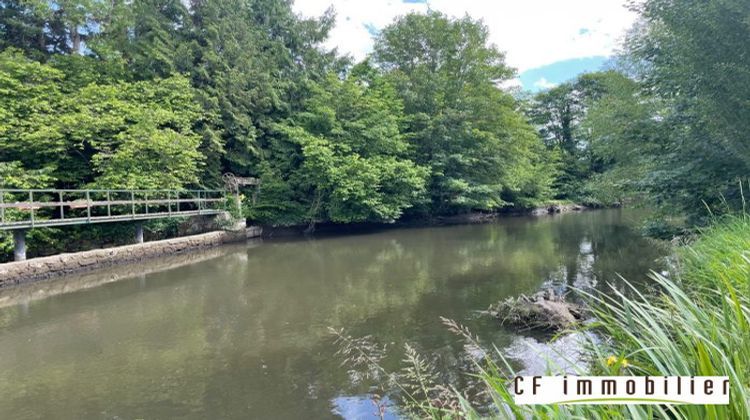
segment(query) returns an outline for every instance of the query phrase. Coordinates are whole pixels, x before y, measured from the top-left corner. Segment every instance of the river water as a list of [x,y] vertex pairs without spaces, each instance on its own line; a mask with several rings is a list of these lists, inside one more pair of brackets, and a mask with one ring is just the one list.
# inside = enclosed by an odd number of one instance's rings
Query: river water
[[[353,336],[369,335],[397,350],[408,342],[436,363],[452,383],[461,383],[462,343],[439,322],[440,315],[466,324],[485,341],[506,349],[526,338],[476,313],[498,300],[548,286],[572,285],[582,288],[606,288],[608,283],[618,283],[618,274],[636,282],[644,282],[647,271],[660,268],[664,249],[640,237],[633,227],[638,215],[629,211],[607,210],[538,218],[512,217],[493,224],[383,230],[354,235],[272,240],[222,248],[23,287],[0,292],[0,419],[60,419],[271,418],[371,418],[376,411],[370,397],[373,385],[342,365],[327,327],[344,328]],[[388,367],[398,368],[399,354],[395,354]],[[389,417],[397,416],[397,408],[389,408]]]

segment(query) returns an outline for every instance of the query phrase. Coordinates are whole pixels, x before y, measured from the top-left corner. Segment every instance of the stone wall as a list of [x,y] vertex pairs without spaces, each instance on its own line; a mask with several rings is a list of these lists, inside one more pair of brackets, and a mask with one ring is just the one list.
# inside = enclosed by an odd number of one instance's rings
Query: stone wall
[[31,259],[30,260],[0,264],[0,288],[28,282],[41,280],[73,273],[81,272],[114,265],[141,261],[146,259],[177,254],[193,250],[214,247],[227,243],[243,241],[252,237],[258,237],[262,233],[259,227],[252,226],[238,231],[220,231],[190,236],[117,247],[79,252]]

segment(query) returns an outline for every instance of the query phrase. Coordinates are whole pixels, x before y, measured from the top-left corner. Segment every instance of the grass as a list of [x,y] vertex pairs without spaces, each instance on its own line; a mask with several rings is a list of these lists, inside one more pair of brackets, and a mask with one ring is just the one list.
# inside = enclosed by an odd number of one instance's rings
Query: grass
[[[643,293],[633,287],[628,290],[586,295],[598,321],[585,327],[594,330],[607,339],[589,343],[587,350],[590,364],[588,373],[596,375],[635,375],[728,376],[730,380],[730,404],[725,406],[713,405],[555,405],[517,406],[508,391],[513,372],[499,349],[486,353],[493,355],[476,362],[472,374],[482,387],[481,398],[472,400],[456,389],[450,405],[438,398],[425,399],[407,392],[400,395],[415,416],[437,418],[536,418],[545,419],[568,418],[602,419],[619,418],[722,419],[750,419],[750,283],[750,216],[736,216],[723,219],[701,233],[694,243],[677,249],[677,265],[671,278],[652,273],[658,292]],[[459,325],[448,321],[446,325],[471,345],[481,346],[480,341]],[[429,395],[433,385],[422,383],[423,395]],[[421,369],[428,369],[420,358]],[[444,390],[450,386],[440,385],[438,389]]]
[[[534,406],[514,407],[512,399],[503,398],[502,403],[533,417],[631,418],[750,419],[750,296],[747,289],[750,284],[750,217],[738,216],[724,219],[702,233],[693,244],[678,249],[676,276],[672,280],[657,274],[651,274],[660,291],[659,295],[646,295],[631,287],[630,294],[616,291],[588,296],[598,321],[592,326],[609,339],[589,348],[592,374],[611,374],[613,367],[623,374],[659,376],[665,375],[728,376],[730,380],[730,404],[726,406],[679,405],[649,406]],[[501,372],[484,369],[482,376],[490,391],[505,397],[497,376]],[[612,365],[611,356],[617,361]],[[628,367],[622,367],[626,359]]]

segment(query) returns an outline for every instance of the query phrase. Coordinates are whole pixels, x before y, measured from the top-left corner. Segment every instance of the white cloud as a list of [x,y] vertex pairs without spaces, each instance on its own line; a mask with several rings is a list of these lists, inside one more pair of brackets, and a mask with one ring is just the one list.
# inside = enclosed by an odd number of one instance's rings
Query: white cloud
[[[625,8],[625,0],[429,0],[429,8],[454,16],[469,15],[476,19],[483,19],[490,30],[492,42],[507,53],[507,62],[521,71],[566,59],[593,56],[610,55],[617,46],[625,31],[635,21],[635,14]],[[427,11],[428,4],[404,3],[400,0],[297,0],[294,7],[297,12],[306,16],[317,16],[332,5],[337,13],[337,23],[327,43],[327,47],[338,47],[340,52],[350,54],[360,60],[372,49],[372,39],[365,25],[370,24],[379,29],[387,25],[397,16],[413,11]]]
[[516,77],[511,79],[504,81],[500,84],[500,88],[507,90],[519,89],[523,88],[523,84],[520,78]]
[[533,83],[533,86],[538,88],[541,89],[548,89],[557,86],[557,84],[549,81],[545,78],[543,77]]

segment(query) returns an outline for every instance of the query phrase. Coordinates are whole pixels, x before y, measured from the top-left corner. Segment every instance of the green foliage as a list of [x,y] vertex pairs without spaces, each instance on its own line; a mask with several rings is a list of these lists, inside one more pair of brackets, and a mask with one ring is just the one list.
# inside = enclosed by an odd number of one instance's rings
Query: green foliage
[[400,18],[382,31],[376,40],[374,61],[395,87],[403,101],[406,118],[405,135],[410,144],[414,163],[431,168],[428,189],[431,201],[428,213],[439,214],[470,210],[495,210],[508,205],[522,205],[532,199],[544,198],[549,191],[551,171],[537,137],[516,110],[515,99],[497,88],[496,84],[511,77],[514,72],[504,64],[504,55],[493,45],[489,44],[487,27],[468,18],[451,19],[437,12],[430,12],[425,15],[410,14]]
[[93,151],[90,162],[95,176],[93,184],[99,187],[112,187],[142,189],[167,188],[176,189],[186,185],[199,183],[197,176],[203,157],[199,154],[200,137],[192,131],[192,125],[201,118],[200,108],[194,101],[194,93],[186,79],[177,75],[167,79],[145,82],[121,83],[105,86],[91,84],[80,90],[75,103],[70,106],[71,113],[63,117],[62,123],[76,127],[68,135],[76,150]]
[[[647,202],[658,209],[662,218],[685,215],[682,228],[710,222],[710,215],[738,209],[743,203],[738,180],[746,178],[750,165],[746,134],[749,129],[750,63],[747,39],[750,32],[750,4],[741,0],[702,2],[690,0],[649,0],[633,7],[642,16],[627,38],[617,66],[623,73],[610,71],[585,75],[536,96],[527,111],[548,146],[562,150],[558,177],[554,184],[558,197],[606,205],[638,200]],[[667,231],[654,225],[652,231],[663,234]],[[680,226],[671,226],[669,231],[679,230]]]
[[746,178],[750,165],[747,133],[750,128],[750,47],[747,42],[750,31],[750,3],[740,0],[701,2],[690,0],[649,0],[636,7],[642,18],[627,39],[621,67],[634,79],[610,79],[611,89],[594,105],[584,124],[591,132],[592,153],[601,166],[589,187],[612,202],[635,196],[655,204],[666,215],[685,214],[687,226],[708,223],[710,215],[742,207],[742,197],[739,180]]
[[[387,221],[399,218],[404,211],[420,200],[424,190],[426,171],[405,158],[407,147],[399,130],[399,125],[403,117],[400,104],[391,86],[378,79],[365,83],[352,75],[343,81],[330,75],[321,85],[315,84],[310,87],[313,94],[305,104],[307,111],[275,127],[286,139],[277,143],[279,154],[268,156],[278,169],[266,168],[263,180],[264,190],[269,183],[274,194],[270,196],[276,202],[295,203],[297,219],[292,221],[312,223],[328,220],[345,223],[369,221]],[[264,195],[255,211],[268,211],[270,204]],[[281,174],[294,188],[285,188],[279,183]]]
[[588,181],[587,189],[596,200],[604,204],[620,203],[638,196],[643,192],[642,180],[650,171],[657,170],[656,160],[665,152],[663,145],[665,134],[661,116],[664,111],[663,103],[657,99],[642,96],[638,83],[618,73],[614,73],[604,83],[605,93],[591,105],[582,123],[582,129],[589,134],[589,148],[592,158],[594,172]]
[[21,162],[15,161],[9,162],[0,162],[0,188],[24,189],[41,188],[47,187],[54,180],[50,173],[49,169],[31,170],[24,169]]
[[0,53],[0,119],[0,156],[2,161],[20,161],[29,169],[48,169],[58,167],[65,155],[66,145],[63,129],[59,123],[60,115],[64,112],[60,108],[64,96],[60,89],[63,73],[56,69],[24,58],[20,52],[11,49]]
[[94,33],[96,26],[110,14],[110,3],[94,0],[58,0],[54,1],[38,0],[5,0],[0,3],[0,49],[11,47],[22,49],[35,59],[46,59],[50,53],[67,54],[81,52],[88,38]]
[[200,101],[209,119],[197,128],[205,136],[202,150],[208,161],[204,177],[217,183],[222,172],[232,172],[238,175],[258,175],[264,149],[273,141],[272,126],[298,110],[307,94],[305,88],[307,79],[317,80],[327,74],[327,66],[336,61],[315,46],[325,37],[332,24],[332,16],[326,15],[318,19],[301,19],[295,16],[288,2],[268,0],[195,1],[191,2],[191,31],[178,48],[182,53],[175,65],[181,71],[189,73],[194,87],[199,91]]
[[124,60],[129,71],[129,78],[139,80],[167,77],[177,72],[185,71],[184,62],[189,59],[190,50],[182,43],[190,34],[190,15],[184,3],[178,0],[140,0],[129,4],[122,2],[114,2],[108,11],[109,21],[96,36],[88,42],[92,51],[98,56],[109,61]]
[[694,243],[680,249],[679,258],[682,268],[689,277],[689,285],[698,289],[714,287],[717,281],[728,281],[729,285],[721,285],[726,288],[731,287],[744,296],[748,296],[750,292],[750,264],[746,250],[750,249],[750,217],[745,212],[738,216],[727,216],[705,229],[699,231],[700,236]]
[[591,129],[584,124],[592,107],[613,88],[614,83],[624,77],[613,70],[584,74],[574,80],[560,85],[536,95],[530,100],[526,111],[531,121],[537,128],[541,137],[549,149],[558,155],[557,173],[553,185],[556,198],[574,200],[586,203],[611,203],[612,201],[591,196],[590,189],[585,187],[588,179],[602,171],[601,160],[593,154]]
[[278,0],[145,0],[130,4],[121,1],[0,1],[0,159],[5,171],[17,174],[2,183],[36,185],[70,187],[86,185],[148,188],[194,186],[219,187],[222,173],[262,177],[266,186],[248,210],[258,220],[279,224],[391,220],[402,216],[451,214],[470,210],[495,211],[507,206],[528,207],[553,198],[605,204],[648,199],[667,212],[688,214],[687,224],[704,222],[708,213],[739,206],[741,198],[736,180],[750,170],[745,134],[750,130],[748,42],[750,7],[745,1],[649,0],[636,7],[642,18],[626,43],[620,66],[627,76],[613,71],[586,74],[521,103],[496,86],[514,75],[500,50],[489,42],[488,27],[468,17],[454,19],[435,12],[403,15],[378,34],[372,56],[356,66],[321,46],[334,22],[332,10],[313,20],[295,16],[289,2]]
[[[101,187],[156,188],[179,188],[185,185],[198,183],[197,175],[203,158],[197,151],[201,140],[192,130],[193,124],[201,119],[200,109],[194,101],[194,92],[185,78],[177,76],[159,80],[138,82],[118,82],[106,84],[91,82],[81,86],[71,86],[65,80],[65,73],[53,67],[26,59],[18,51],[8,50],[0,54],[0,88],[4,93],[0,99],[0,108],[3,118],[0,128],[0,160],[20,174],[33,172],[47,176],[41,184],[63,186],[90,184]],[[19,183],[8,179],[4,183]]]
[[0,57],[0,156],[6,185],[65,187],[180,188],[190,186],[220,187],[223,172],[262,178],[263,186],[243,203],[248,216],[260,222],[275,224],[386,222],[409,216],[430,216],[475,210],[494,211],[507,206],[528,207],[553,197],[553,180],[562,160],[557,152],[547,150],[519,110],[519,102],[496,86],[514,75],[500,51],[488,41],[488,28],[470,18],[452,19],[434,12],[405,16],[382,31],[372,57],[357,65],[320,47],[333,24],[333,11],[312,19],[296,16],[289,2],[278,0],[193,0],[146,0],[133,3],[88,1],[36,1],[0,1],[0,27],[4,35]]

